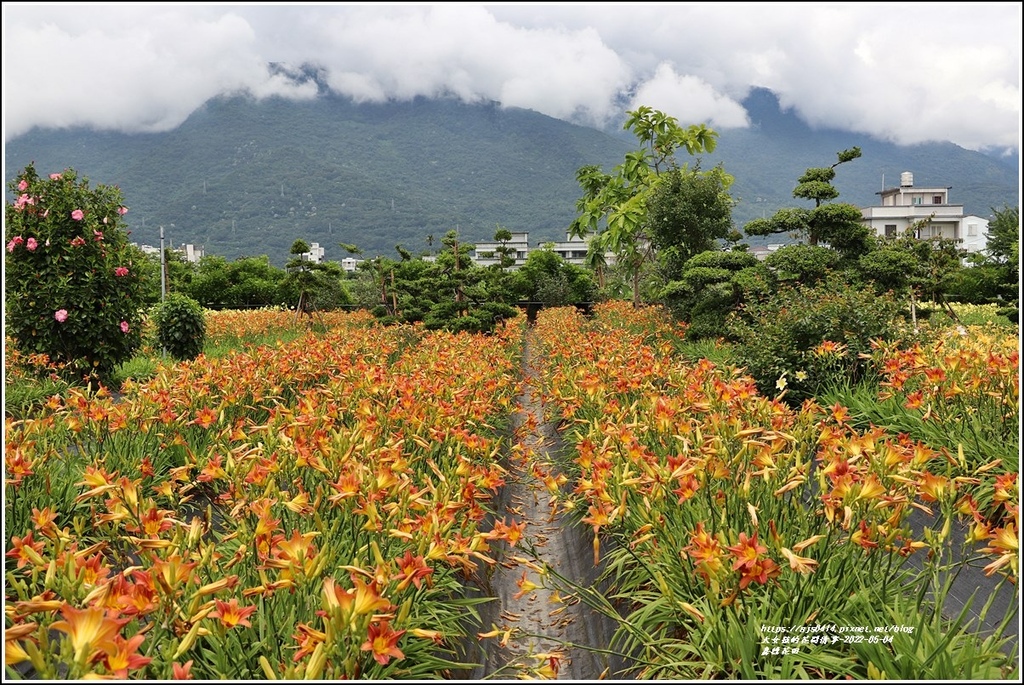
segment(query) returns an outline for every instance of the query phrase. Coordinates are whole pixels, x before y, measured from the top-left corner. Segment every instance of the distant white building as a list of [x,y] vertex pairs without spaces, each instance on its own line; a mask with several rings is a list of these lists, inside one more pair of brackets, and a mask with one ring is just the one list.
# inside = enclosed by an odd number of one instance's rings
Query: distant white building
[[346,257],[342,259],[341,258],[340,262],[342,269],[347,272],[354,272],[357,270],[358,266],[363,260],[360,260],[353,257]]
[[301,260],[317,263],[321,263],[324,261],[325,249],[316,242],[310,244],[310,251],[306,253],[302,253],[300,256]]
[[[194,263],[198,263],[205,254],[204,248],[194,246],[193,244],[183,244],[178,248],[168,247],[173,250],[182,254],[187,262]],[[152,255],[159,259],[161,248],[144,244],[132,243],[137,247],[145,254]]]
[[557,242],[550,245],[550,249],[568,262],[577,265],[582,266],[586,264],[586,259],[588,251],[589,239],[581,237],[575,237],[568,233],[565,241]]
[[[569,263],[580,266],[585,265],[590,237],[582,238],[574,237],[567,233],[565,241],[556,242],[545,242],[531,248],[529,244],[529,232],[513,232],[511,240],[505,242],[505,247],[513,250],[508,254],[515,259],[510,269],[515,270],[524,264],[531,251],[542,250],[550,250]],[[501,243],[493,241],[477,243],[471,257],[474,263],[483,266],[495,265],[500,263],[500,256],[496,251],[501,247]],[[605,257],[606,263],[610,265],[616,261],[613,253],[606,253]]]
[[195,247],[193,244],[184,244],[179,251],[183,252],[187,262],[192,263],[197,263],[202,259],[205,254],[204,249]]
[[[477,264],[483,266],[498,265],[501,260],[501,255],[496,251],[502,248],[502,243],[495,241],[477,243],[471,257],[472,261]],[[516,269],[525,262],[529,252],[529,232],[511,232],[512,238],[504,243],[504,247],[511,250],[509,256],[514,257],[515,261],[511,268]]]
[[915,237],[919,239],[951,239],[959,242],[962,248],[970,252],[980,252],[986,248],[988,235],[988,219],[964,214],[963,204],[949,204],[948,187],[914,187],[912,172],[902,172],[900,186],[879,191],[880,205],[861,208],[862,220],[879,236],[895,237],[903,234],[912,226],[922,222],[915,229]]

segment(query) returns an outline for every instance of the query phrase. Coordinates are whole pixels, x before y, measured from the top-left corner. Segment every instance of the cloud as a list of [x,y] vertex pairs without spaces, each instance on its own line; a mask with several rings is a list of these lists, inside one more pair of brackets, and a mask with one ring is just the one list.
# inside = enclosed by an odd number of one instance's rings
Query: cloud
[[640,103],[663,110],[686,124],[704,122],[723,129],[747,124],[740,102],[752,86],[767,87],[812,126],[852,130],[897,143],[948,140],[969,148],[999,147],[1019,149],[1020,125],[1021,3],[940,3],[931,5],[863,3],[643,3],[587,5],[509,4],[299,5],[59,5],[4,4],[4,139],[41,127],[85,126],[132,131],[173,129],[205,101],[223,92],[302,99],[316,96],[316,85],[292,74],[302,65],[316,66],[332,91],[365,102],[443,96],[526,108],[584,125],[620,127],[627,109]]
[[683,124],[706,123],[713,128],[746,128],[749,124],[746,111],[741,104],[723,94],[716,92],[708,83],[695,76],[677,74],[669,64],[661,64],[654,75],[637,89],[630,105],[631,110],[644,104],[676,118]]
[[56,128],[82,126],[133,132],[169,130],[180,124],[201,104],[220,93],[247,92],[260,98],[275,95],[296,98],[315,97],[316,84],[299,84],[272,72],[256,48],[256,37],[247,21],[232,13],[209,17],[191,16],[175,10],[136,15],[136,22],[110,8],[92,8],[108,22],[81,15],[80,8],[69,8],[61,15],[7,27],[5,11],[4,44],[4,95],[5,139],[16,136],[35,126]]

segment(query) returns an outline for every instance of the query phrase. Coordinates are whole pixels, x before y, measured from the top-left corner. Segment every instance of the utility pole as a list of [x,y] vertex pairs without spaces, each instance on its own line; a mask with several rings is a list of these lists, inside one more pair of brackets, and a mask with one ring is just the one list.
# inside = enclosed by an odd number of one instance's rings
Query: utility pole
[[164,228],[161,224],[159,228],[160,246],[160,259],[161,281],[161,302],[165,301],[166,289],[166,261],[164,235]]

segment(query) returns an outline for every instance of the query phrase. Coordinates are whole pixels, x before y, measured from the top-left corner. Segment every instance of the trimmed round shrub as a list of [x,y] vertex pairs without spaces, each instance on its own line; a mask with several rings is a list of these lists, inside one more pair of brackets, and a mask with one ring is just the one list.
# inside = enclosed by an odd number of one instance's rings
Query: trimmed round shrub
[[203,309],[197,301],[180,293],[170,293],[164,301],[156,307],[153,319],[155,324],[158,344],[176,360],[183,361],[194,359],[202,352],[205,342],[205,318]]

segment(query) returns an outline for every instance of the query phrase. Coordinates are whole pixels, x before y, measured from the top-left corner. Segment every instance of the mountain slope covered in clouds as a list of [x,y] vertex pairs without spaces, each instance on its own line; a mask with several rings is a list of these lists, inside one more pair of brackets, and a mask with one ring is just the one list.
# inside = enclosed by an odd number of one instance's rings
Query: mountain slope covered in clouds
[[[232,98],[212,100],[177,129],[168,133],[131,135],[83,130],[34,131],[9,142],[4,149],[7,181],[30,161],[41,174],[72,167],[93,182],[120,185],[128,205],[132,239],[158,245],[160,224],[170,244],[193,243],[226,257],[267,254],[275,264],[283,264],[296,237],[323,245],[329,260],[348,256],[337,243],[355,243],[368,255],[394,255],[397,243],[416,253],[427,249],[430,235],[435,249],[446,231],[457,228],[464,241],[489,240],[497,226],[530,232],[532,241],[563,239],[580,193],[574,174],[581,165],[596,164],[609,171],[637,141],[627,132],[604,132],[573,125],[531,111],[424,99],[402,103],[357,105],[337,97],[322,97],[310,102]],[[773,94],[756,90],[745,102],[754,125],[749,129],[722,130],[717,151],[699,161],[704,168],[720,163],[736,178],[734,219],[738,228],[753,218],[796,204],[791,192],[806,167],[832,165],[839,150],[859,145],[864,156],[836,169],[840,200],[860,205],[873,204],[882,185],[897,185],[900,172],[913,171],[916,186],[952,186],[951,201],[964,204],[967,212],[987,216],[992,208],[1018,204],[1018,167],[947,143],[900,147],[842,131],[812,131],[791,113],[781,111]]]

